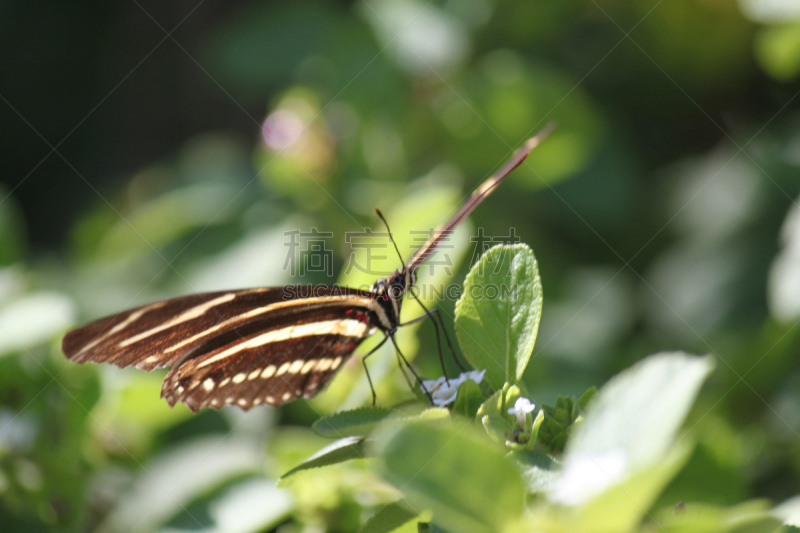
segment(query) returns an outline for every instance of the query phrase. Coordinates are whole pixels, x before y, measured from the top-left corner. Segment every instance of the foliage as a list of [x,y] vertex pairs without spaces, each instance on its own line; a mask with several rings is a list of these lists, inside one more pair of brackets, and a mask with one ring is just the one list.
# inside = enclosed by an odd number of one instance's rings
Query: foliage
[[[79,8],[33,2],[3,4],[0,97],[3,171],[0,175],[0,527],[4,532],[75,531],[402,531],[767,531],[798,523],[800,366],[800,212],[799,208],[800,12],[794,2],[677,0],[647,2],[378,0],[169,5],[145,0],[124,6]],[[410,393],[389,342],[367,361],[379,402],[374,409],[360,359],[379,339],[369,339],[320,396],[273,409],[202,411],[168,407],[159,397],[163,374],[65,362],[59,341],[69,327],[139,304],[202,291],[293,283],[368,285],[400,265],[372,208],[385,212],[404,260],[513,149],[551,120],[557,131],[477,209],[419,272],[420,301],[439,312],[461,363],[487,372],[481,383],[466,379],[447,408],[431,408],[416,383]],[[398,331],[398,345],[422,378],[459,375],[443,336],[441,362],[434,328],[427,319]],[[509,299],[488,300],[467,287],[505,277],[520,287]],[[304,239],[290,262],[289,234],[315,229],[326,236]],[[422,308],[409,298],[403,308],[403,322],[420,317]],[[406,469],[431,464],[416,478]]]
[[589,401],[597,390],[593,387],[588,390],[578,399],[571,396],[557,396],[554,407],[542,403],[543,423],[539,433],[539,438],[542,445],[556,452],[563,452],[571,428],[580,418]]
[[[504,382],[516,382],[521,378],[532,353],[541,315],[542,288],[535,259],[525,244],[509,247],[495,247],[482,257],[471,270],[465,283],[465,289],[455,308],[455,321],[458,338],[465,356],[473,367],[487,370],[486,380],[496,389],[501,387]],[[476,297],[481,291],[487,294]]]
[[[433,522],[417,519],[448,531],[577,531],[590,529],[609,532],[646,531],[661,524],[653,517],[665,511],[653,507],[659,495],[685,465],[694,446],[692,432],[677,435],[701,386],[714,367],[712,356],[696,357],[677,352],[652,355],[611,379],[595,394],[593,387],[579,399],[558,397],[555,407],[542,408],[535,418],[517,407],[525,403],[513,372],[500,389],[484,397],[475,381],[467,380],[459,389],[450,414],[440,407],[414,416],[393,416],[384,408],[363,408],[326,417],[320,422],[326,435],[336,426],[345,431],[357,426],[360,436],[346,437],[327,447],[287,473],[368,457],[377,458],[379,476],[397,489],[403,498],[380,509],[366,524],[369,532],[392,531],[426,511],[432,512]],[[676,531],[729,531],[731,519],[751,531],[776,531],[783,523],[762,504],[753,501],[734,510],[713,509],[699,503],[681,504],[682,519],[667,517],[668,529]],[[505,264],[504,274],[491,281],[528,284],[539,288],[522,297],[509,291],[502,302],[475,302],[482,309],[542,307],[541,287],[534,269],[518,276]],[[498,257],[517,265],[536,264],[530,248],[499,245],[486,253],[474,268],[494,267]],[[486,354],[500,363],[507,360],[507,348],[491,344],[494,336],[477,333],[468,341],[474,344],[487,338]],[[525,336],[538,327],[538,320],[525,321],[517,334]],[[464,291],[484,280],[468,275]],[[474,403],[479,395],[483,401],[473,412],[463,406]],[[496,327],[508,332],[508,326],[496,314]],[[530,455],[544,451],[537,464]],[[368,452],[360,451],[365,441]]]

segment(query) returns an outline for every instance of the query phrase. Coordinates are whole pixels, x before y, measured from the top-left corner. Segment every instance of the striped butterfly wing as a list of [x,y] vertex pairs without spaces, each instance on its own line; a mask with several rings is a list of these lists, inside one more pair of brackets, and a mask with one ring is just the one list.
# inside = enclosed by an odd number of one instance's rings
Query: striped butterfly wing
[[[67,333],[62,343],[64,354],[75,362],[108,362],[121,367],[132,366],[145,370],[171,366],[161,393],[173,405],[179,400],[195,411],[202,407],[220,407],[229,402],[247,409],[262,402],[278,405],[301,395],[310,396],[321,389],[343,361],[385,318],[372,293],[339,287],[315,286],[285,286],[287,287],[205,293],[157,302],[102,319]],[[257,366],[261,371],[261,380],[243,379],[240,375],[245,368],[251,376]],[[273,377],[264,373],[277,361]],[[316,361],[315,371],[305,364],[311,360]],[[304,367],[297,370],[298,361],[303,361]],[[278,382],[284,385],[281,389],[274,388]],[[289,366],[278,372],[288,360]],[[249,402],[239,402],[243,398],[251,398]],[[207,384],[210,377],[214,388]]]
[[245,410],[263,403],[276,406],[300,397],[310,398],[323,390],[335,373],[363,340],[374,331],[368,316],[361,308],[330,306],[325,308],[309,310],[299,316],[281,317],[273,321],[268,328],[250,331],[240,338],[220,338],[209,341],[210,346],[202,348],[203,355],[194,357],[174,367],[167,375],[162,386],[161,395],[172,405],[179,401],[188,405],[193,411],[205,407],[218,408],[226,404],[236,405]]

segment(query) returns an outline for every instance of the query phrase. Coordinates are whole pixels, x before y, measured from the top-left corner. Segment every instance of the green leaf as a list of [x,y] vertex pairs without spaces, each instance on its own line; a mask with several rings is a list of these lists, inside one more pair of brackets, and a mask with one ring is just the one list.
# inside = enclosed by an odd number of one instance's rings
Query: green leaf
[[658,513],[654,520],[660,525],[660,530],[669,533],[693,533],[701,531],[732,533],[776,533],[784,530],[780,529],[781,521],[770,512],[768,502],[761,500],[753,500],[728,508],[723,508],[697,503],[686,503],[679,512],[672,508],[667,508]]
[[784,502],[773,509],[772,514],[782,520],[783,524],[800,528],[800,496],[797,496]]
[[[580,508],[573,527],[575,531],[593,531],[597,533],[621,533],[632,530],[639,522],[664,488],[677,474],[685,464],[691,454],[693,443],[682,441],[673,446],[663,459],[647,468],[639,470],[625,480],[615,482],[609,488]],[[613,475],[609,468],[602,475]]]
[[513,425],[503,418],[496,415],[485,415],[481,418],[481,422],[488,435],[497,442],[505,444],[511,436],[513,429]]
[[[181,509],[160,527],[147,530],[152,531],[170,531],[174,532],[207,531],[247,533],[261,531],[271,531],[287,520],[297,505],[290,493],[275,486],[275,481],[261,476],[249,476],[244,478],[236,478],[195,496],[192,500],[177,506]],[[242,521],[243,516],[247,517],[244,528]],[[131,529],[136,529],[137,525],[133,523]],[[129,531],[130,528],[116,531]],[[252,504],[260,501],[259,505]]]
[[596,387],[590,387],[577,401],[578,406],[582,409],[585,409],[591,399],[593,398],[597,391]]
[[614,377],[599,391],[593,400],[582,423],[576,426],[573,437],[567,447],[566,463],[572,455],[584,457],[616,450],[624,450],[629,466],[647,465],[661,459],[673,444],[675,436],[691,406],[703,382],[714,367],[713,358],[692,356],[681,352],[654,354]]
[[538,439],[539,432],[545,417],[544,411],[540,409],[535,418],[533,422],[532,427],[531,433],[527,447],[532,450]]
[[388,416],[391,411],[383,407],[364,407],[347,411],[342,411],[319,419],[312,425],[312,429],[320,435],[328,437],[342,437],[356,435],[364,436],[369,433],[376,424]]
[[420,522],[418,525],[418,533],[449,533],[437,525],[432,523]]
[[403,418],[407,421],[432,421],[450,419],[450,412],[447,408],[437,407],[430,407],[418,414]]
[[37,345],[45,343],[55,335],[65,330],[69,325],[74,323],[77,312],[73,300],[66,294],[48,291],[28,294],[19,299],[7,302],[0,299],[0,355],[18,352],[24,352]]
[[485,400],[483,393],[479,384],[469,378],[459,387],[452,411],[474,419],[479,409]]
[[793,23],[767,27],[762,29],[757,33],[754,44],[755,57],[765,71],[774,78],[783,81],[790,81],[800,73],[800,23]]
[[465,281],[463,294],[456,304],[455,315],[456,332],[462,351],[475,369],[486,369],[486,379],[494,389],[500,389],[505,382],[513,383],[520,380],[530,358],[537,334],[542,308],[542,288],[535,257],[527,244],[499,245],[486,252],[472,268]]
[[22,213],[5,187],[0,186],[0,196],[4,201],[0,203],[0,266],[5,266],[10,265],[17,261],[21,258],[25,242],[25,234],[22,221],[23,220]]
[[569,434],[573,426],[581,416],[585,406],[594,395],[596,391],[593,387],[588,390],[578,399],[569,396],[565,397],[561,396],[556,397],[555,407],[543,404],[540,413],[543,418],[540,422],[540,430],[538,437],[541,445],[554,452],[563,452],[567,442]]
[[109,229],[99,242],[96,251],[97,257],[102,259],[121,258],[132,258],[151,253],[156,249],[172,242],[184,235],[193,228],[223,223],[236,212],[232,207],[237,196],[237,188],[226,184],[203,184],[184,187],[158,197],[137,207],[135,211],[128,214]]
[[512,385],[505,383],[502,388],[496,392],[479,407],[477,414],[477,419],[480,420],[484,428],[491,438],[496,441],[505,444],[511,444],[512,433],[514,428],[515,417],[508,413],[508,409],[514,406],[515,402],[521,395],[521,390],[516,385]]
[[[584,420],[576,426],[565,453],[563,473],[549,495],[552,500],[570,506],[581,506],[585,509],[599,510],[612,504],[616,505],[612,521],[607,515],[603,522],[603,531],[625,531],[638,521],[666,484],[678,471],[689,455],[686,442],[675,442],[676,435],[701,385],[714,366],[711,357],[696,357],[681,353],[662,353],[647,358],[613,378],[600,390],[590,404]],[[594,511],[584,511],[593,516],[590,520],[598,519]]]
[[371,516],[359,531],[361,533],[388,533],[393,531],[414,518],[419,514],[410,510],[399,501],[395,501],[384,506]]
[[354,459],[360,459],[365,457],[364,442],[363,438],[355,436],[351,436],[339,440],[324,448],[284,474],[280,477],[279,481],[283,481],[290,476],[300,471],[339,463]]
[[493,443],[469,422],[462,419],[410,422],[398,426],[395,421],[384,423],[376,431],[374,454],[382,458],[382,468],[386,480],[406,493],[407,498],[415,507],[433,510],[436,521],[449,530],[484,532],[502,531],[504,525],[518,520],[523,514],[524,485],[516,468],[504,455],[502,448]]
[[560,466],[556,459],[550,455],[539,451],[526,450],[514,451],[511,455],[516,462],[522,473],[528,491],[535,493],[543,493],[550,489],[560,472]]

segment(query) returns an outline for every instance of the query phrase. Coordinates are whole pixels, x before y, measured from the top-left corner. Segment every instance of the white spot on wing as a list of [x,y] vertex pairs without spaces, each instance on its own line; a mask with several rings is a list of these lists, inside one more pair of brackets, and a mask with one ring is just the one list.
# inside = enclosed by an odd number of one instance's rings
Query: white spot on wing
[[208,378],[207,379],[203,381],[203,387],[205,391],[210,392],[214,389],[215,384],[213,380],[214,379]]
[[261,375],[262,380],[263,379],[268,379],[274,375],[276,371],[276,369],[275,365],[269,365],[269,366],[265,368]]
[[298,373],[302,368],[304,364],[304,360],[297,360],[293,362],[292,363],[288,370],[289,373],[294,374]]
[[282,397],[282,400],[285,401],[289,400],[292,396],[292,393],[290,392],[285,392]]
[[246,378],[246,374],[242,373],[238,373],[232,378],[232,382],[236,384],[242,383]]
[[277,371],[276,376],[280,376],[287,372],[290,366],[290,362],[286,362],[281,365],[281,366]]
[[253,380],[257,378],[261,372],[261,369],[256,369],[248,375],[248,380]]
[[317,362],[318,361],[313,359],[308,361],[302,366],[301,372],[303,374],[307,374],[316,366]]

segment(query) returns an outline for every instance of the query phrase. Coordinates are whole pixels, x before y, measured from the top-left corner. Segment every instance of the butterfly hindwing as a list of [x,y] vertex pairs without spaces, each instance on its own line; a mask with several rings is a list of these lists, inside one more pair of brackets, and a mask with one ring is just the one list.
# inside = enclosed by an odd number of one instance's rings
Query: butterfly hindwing
[[310,398],[323,390],[329,381],[357,347],[373,330],[366,322],[344,317],[341,309],[335,319],[329,310],[324,316],[315,315],[315,321],[297,325],[281,325],[218,348],[172,369],[165,378],[162,388],[162,396],[172,405],[179,401],[185,403],[194,411],[204,407],[218,408],[226,404],[236,405],[246,410],[263,403],[277,406],[299,397]]

